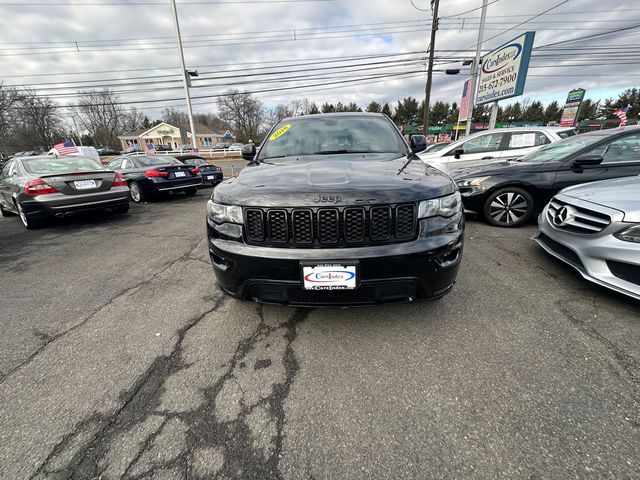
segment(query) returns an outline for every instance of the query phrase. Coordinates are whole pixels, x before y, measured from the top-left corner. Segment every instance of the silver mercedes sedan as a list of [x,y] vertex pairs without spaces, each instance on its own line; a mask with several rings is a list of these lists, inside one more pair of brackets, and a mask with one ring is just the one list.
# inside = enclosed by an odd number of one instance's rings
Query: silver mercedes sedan
[[123,175],[107,169],[99,163],[91,159],[78,156],[57,157],[53,156],[35,156],[31,157],[16,157],[8,161],[0,172],[0,212],[3,216],[18,215],[26,229],[38,228],[46,218],[69,216],[77,212],[110,208],[117,213],[126,213],[129,208],[129,189]]
[[640,300],[640,175],[573,186],[560,191],[543,210],[538,219],[539,230],[533,239],[547,252],[577,269],[585,279]]

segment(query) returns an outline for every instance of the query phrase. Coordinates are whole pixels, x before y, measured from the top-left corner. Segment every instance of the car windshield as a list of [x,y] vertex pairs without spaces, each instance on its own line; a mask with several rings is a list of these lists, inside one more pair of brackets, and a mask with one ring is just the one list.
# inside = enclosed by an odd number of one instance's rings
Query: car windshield
[[407,147],[399,133],[389,121],[383,117],[367,116],[312,116],[284,120],[278,124],[266,139],[258,157],[262,161],[278,158],[296,157],[296,160],[313,161],[322,160],[322,155],[355,153],[362,154],[369,154],[392,153],[399,156],[407,154]]
[[148,166],[163,165],[180,163],[176,158],[169,156],[153,156],[141,155],[136,157],[140,162],[144,166]]
[[447,142],[443,143],[438,143],[431,145],[427,147],[426,152],[433,153],[441,150],[448,146],[450,144]]
[[95,171],[103,170],[106,168],[94,160],[84,157],[52,157],[22,157],[21,161],[24,168],[27,172],[36,175],[63,174],[76,172]]
[[604,136],[598,135],[587,135],[583,134],[570,137],[550,145],[524,156],[519,160],[524,162],[531,161],[539,161],[562,160],[579,150],[594,144],[602,140]]

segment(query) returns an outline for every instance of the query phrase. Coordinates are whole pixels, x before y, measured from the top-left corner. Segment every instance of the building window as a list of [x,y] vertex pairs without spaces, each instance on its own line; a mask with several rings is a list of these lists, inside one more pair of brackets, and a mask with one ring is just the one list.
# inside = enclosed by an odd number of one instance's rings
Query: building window
[[203,146],[213,146],[212,138],[210,137],[207,137],[203,138]]

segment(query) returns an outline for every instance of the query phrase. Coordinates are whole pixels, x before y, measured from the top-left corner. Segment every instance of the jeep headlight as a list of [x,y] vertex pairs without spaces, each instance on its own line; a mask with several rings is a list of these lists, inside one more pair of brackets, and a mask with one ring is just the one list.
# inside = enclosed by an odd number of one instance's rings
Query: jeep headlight
[[491,178],[490,176],[483,176],[485,177],[480,177],[455,181],[459,188],[477,188],[481,187],[484,182]]
[[462,207],[461,196],[459,192],[454,192],[456,193],[447,196],[429,200],[422,201],[419,205],[418,218],[425,218],[437,216],[450,217],[461,211]]
[[640,243],[640,224],[637,224],[614,234],[614,236],[620,240],[636,243]]
[[231,223],[242,224],[243,222],[242,206],[225,205],[217,203],[210,199],[207,203],[207,209],[209,217],[216,223],[220,224],[225,223]]

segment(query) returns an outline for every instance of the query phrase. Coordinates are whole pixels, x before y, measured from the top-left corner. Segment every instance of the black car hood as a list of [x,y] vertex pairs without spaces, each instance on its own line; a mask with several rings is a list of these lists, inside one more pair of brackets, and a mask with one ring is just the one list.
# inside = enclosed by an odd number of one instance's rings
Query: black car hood
[[356,161],[353,155],[336,155],[313,161],[277,164],[251,164],[244,168],[237,177],[222,183],[214,192],[215,200],[222,203],[249,206],[314,206],[376,204],[411,202],[443,196],[455,192],[455,186],[450,178],[438,170],[426,166],[418,159],[414,160],[398,175],[401,168],[408,159],[404,157],[388,160],[372,159],[359,157]]
[[515,160],[510,161],[505,161],[495,162],[481,166],[477,166],[468,168],[463,168],[450,171],[449,175],[455,180],[466,178],[473,178],[482,176],[503,175],[507,175],[515,173],[519,174],[523,173],[532,172],[538,169],[543,164],[540,162],[523,162]]

